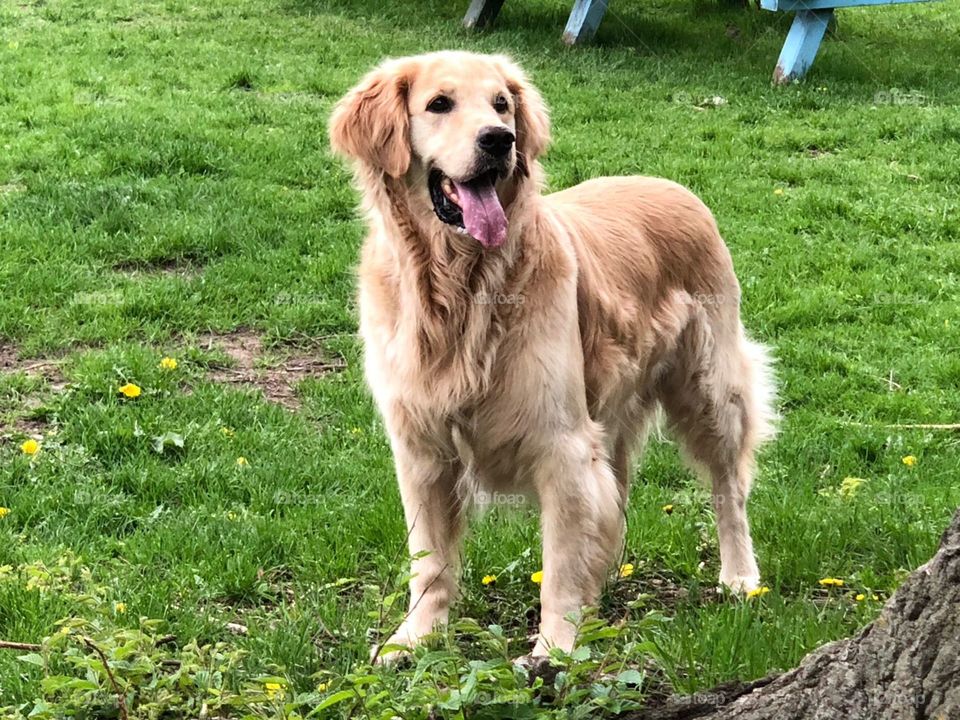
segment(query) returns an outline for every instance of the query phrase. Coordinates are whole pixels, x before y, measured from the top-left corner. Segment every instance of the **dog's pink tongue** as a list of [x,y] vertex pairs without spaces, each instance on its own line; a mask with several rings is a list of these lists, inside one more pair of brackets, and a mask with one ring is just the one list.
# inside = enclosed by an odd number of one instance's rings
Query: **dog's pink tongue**
[[456,189],[465,227],[469,234],[487,248],[499,247],[507,238],[507,220],[492,181],[477,180],[467,184],[454,182]]

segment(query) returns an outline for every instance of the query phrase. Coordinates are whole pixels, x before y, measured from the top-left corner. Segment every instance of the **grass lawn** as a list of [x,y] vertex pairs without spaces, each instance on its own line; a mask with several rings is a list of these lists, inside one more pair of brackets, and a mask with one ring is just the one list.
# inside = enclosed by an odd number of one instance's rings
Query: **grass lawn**
[[[614,2],[594,44],[573,51],[558,43],[569,2],[508,1],[493,32],[471,36],[457,24],[467,2],[180,0],[0,0],[0,506],[10,510],[0,521],[0,640],[40,643],[68,616],[89,621],[81,630],[105,646],[154,617],[173,654],[195,639],[234,657],[233,687],[268,687],[255,717],[285,717],[276,697],[334,689],[354,663],[364,661],[384,596],[399,588],[405,532],[387,444],[362,379],[352,272],[363,232],[347,170],[327,152],[325,119],[334,101],[381,57],[452,47],[509,53],[525,66],[552,108],[555,141],[544,162],[553,189],[603,174],[659,174],[689,185],[713,208],[739,269],[747,327],[777,355],[783,419],[780,438],[765,452],[750,508],[759,560],[770,594],[745,603],[716,598],[717,546],[707,498],[680,463],[671,442],[653,443],[632,492],[626,558],[636,572],[611,587],[601,615],[633,618],[617,642],[651,641],[656,647],[633,659],[666,686],[688,692],[793,666],[808,650],[864,626],[907,572],[928,559],[960,498],[958,433],[901,426],[960,422],[960,71],[960,8],[951,3],[844,11],[805,84],[776,89],[768,82],[790,18],[707,0]],[[539,568],[537,517],[522,511],[479,517],[465,547],[460,615],[501,624],[518,653],[538,594],[528,575]],[[0,707],[57,701],[42,678],[78,672],[52,650],[33,656],[1,650]],[[93,671],[104,707],[114,701],[105,677]],[[136,400],[117,393],[126,382],[143,388]],[[30,436],[41,440],[36,455],[20,448]],[[843,578],[843,588],[822,588],[824,577]]]

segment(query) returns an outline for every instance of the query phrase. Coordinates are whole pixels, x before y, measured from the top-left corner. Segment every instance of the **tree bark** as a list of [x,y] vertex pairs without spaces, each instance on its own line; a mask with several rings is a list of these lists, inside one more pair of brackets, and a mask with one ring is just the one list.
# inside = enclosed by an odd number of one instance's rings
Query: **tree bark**
[[938,552],[931,560],[911,574],[886,604],[879,617],[854,637],[825,645],[806,656],[798,667],[783,674],[748,683],[732,683],[690,697],[672,697],[662,705],[623,716],[623,720],[832,720],[841,718],[891,720],[960,720],[960,509],[943,535]]

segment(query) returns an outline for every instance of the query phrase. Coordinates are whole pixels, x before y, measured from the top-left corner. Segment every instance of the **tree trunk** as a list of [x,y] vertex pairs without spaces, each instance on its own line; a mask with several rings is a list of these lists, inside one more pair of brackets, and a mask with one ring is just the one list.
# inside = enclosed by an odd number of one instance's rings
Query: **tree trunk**
[[939,550],[931,560],[911,574],[886,604],[879,617],[855,637],[827,644],[806,656],[798,667],[783,674],[748,683],[732,683],[689,697],[673,697],[664,704],[623,716],[623,720],[812,720],[843,719],[912,720],[960,720],[960,509],[943,536]]

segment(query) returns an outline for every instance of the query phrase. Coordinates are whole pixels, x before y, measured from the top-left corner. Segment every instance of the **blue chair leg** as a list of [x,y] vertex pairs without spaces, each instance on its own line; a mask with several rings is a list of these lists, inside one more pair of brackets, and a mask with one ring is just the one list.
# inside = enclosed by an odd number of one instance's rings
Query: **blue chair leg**
[[776,84],[787,84],[804,76],[813,62],[834,11],[830,8],[819,10],[799,10],[796,14],[779,57],[774,73],[773,79]]
[[488,26],[493,22],[500,10],[505,0],[472,0],[470,5],[463,20],[464,27],[471,29],[481,29]]
[[590,40],[598,28],[607,8],[608,0],[576,0],[568,20],[563,36],[563,40],[566,44],[571,45]]

